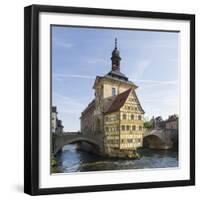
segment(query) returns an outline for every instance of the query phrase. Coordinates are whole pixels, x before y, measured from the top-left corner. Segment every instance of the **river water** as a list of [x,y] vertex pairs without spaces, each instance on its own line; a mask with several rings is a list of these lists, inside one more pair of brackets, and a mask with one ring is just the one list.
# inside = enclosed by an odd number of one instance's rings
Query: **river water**
[[178,155],[177,151],[173,150],[154,150],[143,148],[139,149],[138,152],[141,157],[138,159],[117,159],[103,158],[97,155],[86,152],[85,151],[77,150],[76,149],[75,145],[66,145],[63,149],[63,151],[57,155],[58,164],[56,167],[56,172],[60,173],[73,172],[97,171],[104,170],[112,170],[135,169],[142,169],[155,168],[159,168],[178,167]]

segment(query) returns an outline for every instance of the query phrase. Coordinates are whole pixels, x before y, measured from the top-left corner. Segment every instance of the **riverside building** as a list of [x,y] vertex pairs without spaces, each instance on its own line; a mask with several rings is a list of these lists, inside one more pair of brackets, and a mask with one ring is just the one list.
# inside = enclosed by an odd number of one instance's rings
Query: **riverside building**
[[104,76],[97,76],[94,83],[93,87],[95,95],[94,99],[91,101],[81,114],[81,130],[82,134],[103,134],[104,138],[104,154],[110,157],[136,157],[136,150],[143,145],[143,137],[144,111],[142,107],[136,94],[136,89],[138,88],[133,82],[129,80],[127,76],[122,73],[120,69],[120,62],[121,60],[120,53],[117,47],[117,39],[115,39],[115,47],[112,52],[111,63],[111,70]]

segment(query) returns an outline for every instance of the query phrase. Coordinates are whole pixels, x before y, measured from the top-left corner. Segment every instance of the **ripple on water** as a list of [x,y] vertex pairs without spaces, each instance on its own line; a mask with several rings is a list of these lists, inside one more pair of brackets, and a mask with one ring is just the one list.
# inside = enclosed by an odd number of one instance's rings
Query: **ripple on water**
[[76,150],[74,145],[68,145],[64,147],[63,152],[60,153],[57,157],[59,161],[58,166],[61,172],[78,172],[89,171],[112,170],[135,169],[163,168],[170,167],[177,167],[178,165],[178,159],[177,152],[173,151],[165,150],[160,150],[162,151],[157,150],[141,149],[138,151],[142,158],[138,159],[133,159],[129,160],[125,159],[113,159],[103,158],[99,156],[85,152]]

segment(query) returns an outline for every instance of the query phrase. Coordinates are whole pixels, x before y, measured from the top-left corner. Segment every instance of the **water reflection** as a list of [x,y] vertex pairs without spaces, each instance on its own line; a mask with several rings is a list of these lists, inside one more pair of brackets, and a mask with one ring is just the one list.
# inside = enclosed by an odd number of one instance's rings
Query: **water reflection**
[[75,145],[66,145],[61,153],[57,155],[58,162],[57,171],[60,172],[79,172],[90,171],[111,170],[134,169],[155,168],[178,167],[178,155],[176,151],[172,150],[154,150],[146,149],[142,148],[137,151],[141,155],[141,159],[117,159],[103,158],[97,155],[81,151],[76,150]]

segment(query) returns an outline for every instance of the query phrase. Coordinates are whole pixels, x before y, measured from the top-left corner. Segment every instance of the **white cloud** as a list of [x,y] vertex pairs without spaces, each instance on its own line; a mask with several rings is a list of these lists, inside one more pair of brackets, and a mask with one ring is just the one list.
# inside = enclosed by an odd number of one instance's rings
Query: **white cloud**
[[[57,106],[58,114],[58,118],[62,120],[64,126],[64,130],[67,131],[75,131],[80,130],[80,119],[81,113],[85,108],[89,102],[88,99],[83,100],[82,98],[80,99],[79,97],[78,99],[63,95],[55,92],[54,94],[53,92],[53,105],[56,106]],[[88,103],[83,103],[83,101],[86,102]]]
[[149,80],[142,79],[141,80],[139,79],[135,79],[136,82],[143,83],[149,83],[147,84],[151,83],[162,84],[162,83],[169,84],[173,84],[177,83],[177,80],[164,81],[152,80],[147,79]]
[[76,99],[66,96],[56,93],[53,94],[54,99],[60,103],[62,104],[59,104],[64,106],[66,105],[70,105],[70,107],[75,107],[73,106],[77,107],[81,107],[85,106]]
[[140,86],[137,91],[138,96],[145,112],[145,116],[148,116],[150,119],[152,116],[156,116],[160,115],[164,118],[166,118],[170,115],[177,113],[178,115],[179,103],[178,86],[178,82],[177,80],[171,81],[161,81],[145,80],[141,80],[140,82]]
[[134,40],[132,39],[123,40],[122,45],[123,46],[127,49],[134,49],[132,48],[139,50],[144,49],[150,51],[148,50],[159,49],[173,49],[177,48],[178,42],[177,44],[177,40],[171,39],[152,39],[151,41],[147,40],[144,44],[144,38],[140,38],[139,40],[138,38]]
[[160,48],[169,49],[173,49],[177,48],[176,44],[177,45],[176,41],[172,40],[156,40],[154,41],[153,42],[149,44],[144,44],[146,45],[141,47],[147,49],[162,49]]
[[90,79],[95,79],[96,76],[81,75],[77,74],[55,74],[54,72],[53,77],[54,79],[58,80],[62,80],[64,78],[75,78]]
[[75,46],[73,43],[60,40],[61,39],[54,39],[53,44],[55,44],[57,46],[65,48],[71,48]]
[[91,64],[104,63],[106,62],[105,59],[95,58],[87,58],[86,61],[87,63]]
[[163,81],[147,80],[136,80],[138,79],[134,80],[135,83],[141,86],[139,87],[143,89],[145,88],[158,87],[168,86],[172,86],[177,87],[178,83],[178,80]]
[[131,76],[135,78],[133,79],[140,79],[143,75],[144,74],[146,69],[150,66],[151,62],[151,60],[142,60],[144,61],[139,61],[135,66],[132,74],[134,74]]

